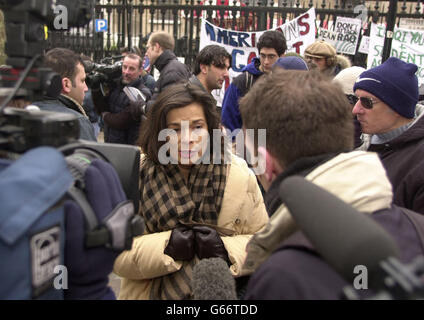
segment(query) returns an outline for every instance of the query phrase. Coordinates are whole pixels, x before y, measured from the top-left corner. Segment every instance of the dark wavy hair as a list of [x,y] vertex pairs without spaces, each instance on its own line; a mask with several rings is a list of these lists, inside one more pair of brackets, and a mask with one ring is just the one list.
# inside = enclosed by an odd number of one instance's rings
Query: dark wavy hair
[[[158,140],[159,134],[162,130],[167,128],[166,117],[171,110],[184,107],[192,103],[198,103],[202,106],[208,128],[209,137],[213,138],[213,129],[220,129],[220,120],[215,106],[215,102],[212,96],[197,85],[190,82],[183,82],[168,87],[162,92],[161,92],[153,105],[150,109],[147,115],[147,120],[142,124],[138,141],[137,143],[148,158],[158,164],[160,163],[158,158],[159,150],[166,142]],[[212,156],[212,148],[210,152]],[[210,144],[211,149],[213,144]]]
[[264,32],[259,39],[258,43],[257,44],[258,53],[260,54],[262,48],[274,48],[279,56],[283,54],[284,54],[287,49],[287,45],[285,37],[283,33],[283,32],[275,30],[271,30]]
[[194,69],[194,74],[197,75],[201,72],[200,68],[200,64],[208,65],[208,66],[212,65],[218,68],[226,68],[225,60],[228,59],[231,67],[232,59],[230,54],[226,50],[226,49],[218,45],[208,45],[201,50],[196,57]]
[[48,51],[45,55],[43,63],[44,67],[47,67],[58,73],[62,78],[69,78],[73,85],[77,71],[77,65],[80,64],[84,66],[83,60],[81,56],[73,51],[69,49],[63,48],[55,48]]

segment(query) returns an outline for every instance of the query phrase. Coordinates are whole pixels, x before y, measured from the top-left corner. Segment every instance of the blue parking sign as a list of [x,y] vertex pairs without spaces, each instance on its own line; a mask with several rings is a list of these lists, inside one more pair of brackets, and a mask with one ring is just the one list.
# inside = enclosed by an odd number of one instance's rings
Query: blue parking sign
[[108,26],[107,24],[107,20],[105,19],[96,19],[95,22],[95,28],[96,32],[102,32],[107,31]]

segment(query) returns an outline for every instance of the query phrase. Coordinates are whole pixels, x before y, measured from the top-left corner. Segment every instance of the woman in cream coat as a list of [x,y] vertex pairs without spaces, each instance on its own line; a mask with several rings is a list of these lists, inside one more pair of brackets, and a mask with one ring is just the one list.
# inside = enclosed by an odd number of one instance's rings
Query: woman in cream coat
[[[131,250],[122,253],[115,262],[114,272],[122,278],[119,299],[192,299],[191,280],[193,266],[201,259],[215,257],[219,257],[226,261],[233,276],[242,276],[241,268],[246,255],[246,245],[252,235],[263,228],[268,220],[261,193],[255,176],[244,160],[234,155],[227,156],[227,161],[217,161],[215,149],[218,143],[222,147],[222,138],[216,139],[213,135],[213,129],[219,129],[219,122],[212,97],[194,84],[187,83],[174,85],[163,92],[158,98],[148,116],[149,121],[142,128],[139,143],[145,155],[141,168],[140,180],[141,190],[141,205],[140,210],[145,220],[146,230],[145,234],[135,239]],[[212,144],[208,137],[214,137]]]

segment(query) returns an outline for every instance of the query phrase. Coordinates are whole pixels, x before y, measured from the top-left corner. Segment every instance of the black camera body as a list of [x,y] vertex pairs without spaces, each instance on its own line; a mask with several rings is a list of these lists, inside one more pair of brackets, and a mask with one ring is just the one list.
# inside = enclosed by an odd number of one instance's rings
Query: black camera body
[[115,81],[121,77],[122,73],[122,61],[118,61],[113,64],[99,64],[86,61],[85,60],[84,64],[86,75],[87,73],[86,79],[86,83],[89,88],[99,88],[101,84],[109,84]]
[[[7,41],[5,45],[5,52],[8,57],[6,62],[8,66],[3,67],[0,71],[1,78],[0,87],[5,88],[13,88],[16,83],[23,81],[19,86],[27,91],[25,94],[28,100],[33,101],[40,100],[43,96],[48,95],[52,97],[56,97],[60,94],[61,84],[61,77],[48,68],[39,68],[41,63],[40,59],[46,44],[44,26],[46,25],[50,28],[54,28],[54,22],[56,18],[55,8],[67,7],[67,23],[69,27],[80,27],[86,24],[91,20],[94,10],[94,1],[80,0],[0,0],[0,9],[4,11],[6,33]],[[27,66],[32,69],[28,71],[24,70]],[[9,99],[15,94],[11,92]],[[24,75],[21,80],[19,79],[21,75]]]
[[30,111],[22,109],[7,107],[0,116],[0,149],[12,153],[22,153],[32,148],[43,145],[55,147],[57,148],[66,144],[76,141],[79,135],[79,123],[75,116],[71,114],[41,111]]
[[32,111],[23,109],[6,107],[0,115],[0,156],[7,158],[15,158],[30,149],[40,146],[50,146],[56,148],[66,156],[75,152],[80,153],[89,153],[92,158],[98,158],[108,162],[113,166],[117,173],[125,193],[129,199],[133,201],[135,212],[138,212],[139,198],[139,178],[140,150],[138,147],[118,144],[100,143],[82,140],[78,140],[79,132],[79,123],[75,115],[64,113],[44,111]]

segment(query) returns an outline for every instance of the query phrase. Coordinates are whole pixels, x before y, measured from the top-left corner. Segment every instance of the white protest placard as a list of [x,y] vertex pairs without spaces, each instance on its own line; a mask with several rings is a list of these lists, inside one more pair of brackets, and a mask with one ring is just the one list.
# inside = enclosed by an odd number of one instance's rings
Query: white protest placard
[[361,53],[368,54],[369,52],[370,41],[370,37],[368,36],[362,36],[360,45],[358,51]]
[[[393,34],[392,45],[390,55],[392,57],[396,57],[406,62],[415,64],[419,67],[416,74],[420,84],[424,83],[424,31],[395,28]],[[371,68],[381,64],[382,54],[384,44],[385,30],[385,26],[380,24],[372,24],[370,32],[370,44],[367,64],[367,68]]]
[[361,29],[361,20],[352,18],[344,17],[337,17],[336,22],[334,26],[334,30],[329,30],[321,28],[319,30],[319,34],[318,39],[323,40],[333,45],[338,53],[353,55],[356,53],[356,49]]
[[[210,23],[204,19],[202,19],[199,50],[203,49],[206,45],[217,44],[225,48],[232,55],[232,65],[230,69],[230,81],[239,74],[246,65],[250,63],[253,58],[257,56],[257,50],[256,46],[260,36],[267,30],[252,32],[236,31],[220,28]],[[307,46],[315,42],[315,9],[311,8],[306,12],[302,14],[298,17],[284,24],[269,30],[278,30],[284,33],[287,43],[287,52],[295,52],[302,55]],[[222,105],[222,101],[229,82],[226,82],[221,90],[214,90],[212,93],[217,101],[217,105]]]
[[340,53],[344,53],[353,55],[356,53],[356,49],[361,29],[362,21],[358,19],[346,17],[337,17],[336,21],[335,30],[337,32],[343,34],[343,39],[336,49],[339,47]]
[[400,18],[399,24],[399,28],[405,29],[418,30],[424,30],[424,19],[406,18]]

